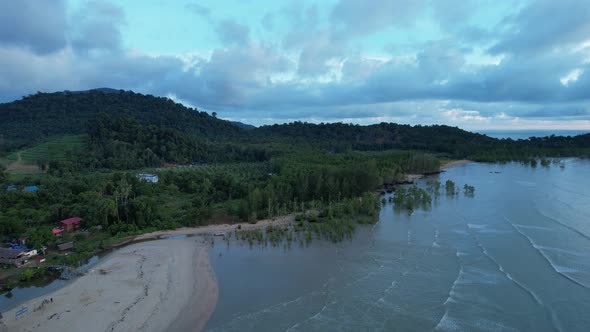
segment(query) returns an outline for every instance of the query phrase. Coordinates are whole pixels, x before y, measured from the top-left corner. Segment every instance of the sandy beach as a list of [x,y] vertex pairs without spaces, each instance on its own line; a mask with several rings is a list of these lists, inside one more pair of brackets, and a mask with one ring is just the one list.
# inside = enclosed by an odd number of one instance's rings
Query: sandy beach
[[241,230],[249,230],[262,229],[269,225],[281,225],[293,223],[295,219],[295,215],[289,215],[280,217],[272,219],[259,220],[256,224],[245,223],[217,225],[210,225],[198,227],[185,227],[172,230],[158,231],[139,235],[134,238],[133,241],[140,241],[144,240],[175,236],[186,235],[213,234],[216,233],[227,233],[235,231],[238,226],[241,226]]
[[[67,286],[47,295],[26,302],[22,305],[28,308],[28,313],[16,320],[15,316],[21,306],[4,313],[4,322],[11,331],[199,331],[203,329],[216,306],[218,294],[218,287],[209,263],[208,246],[199,238],[161,240],[136,243],[117,250],[96,265],[85,275],[77,279]],[[43,300],[47,300],[41,308]]]
[[443,164],[440,168],[441,171],[449,168],[458,166],[472,162],[469,160],[455,160]]

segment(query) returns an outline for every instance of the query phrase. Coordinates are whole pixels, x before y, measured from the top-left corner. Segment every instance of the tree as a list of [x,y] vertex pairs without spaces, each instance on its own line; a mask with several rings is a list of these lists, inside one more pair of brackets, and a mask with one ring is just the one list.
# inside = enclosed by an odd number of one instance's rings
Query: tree
[[9,177],[8,176],[6,172],[6,167],[4,165],[0,164],[0,181],[5,180]]

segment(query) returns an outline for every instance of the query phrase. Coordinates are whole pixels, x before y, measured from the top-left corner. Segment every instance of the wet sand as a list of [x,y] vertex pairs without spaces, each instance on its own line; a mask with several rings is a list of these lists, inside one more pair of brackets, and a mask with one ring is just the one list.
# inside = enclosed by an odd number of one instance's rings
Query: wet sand
[[293,223],[295,219],[294,215],[289,215],[280,217],[272,219],[259,220],[256,224],[244,223],[237,224],[211,225],[196,227],[185,227],[174,230],[157,231],[155,232],[143,234],[135,237],[132,241],[139,241],[167,237],[187,235],[212,234],[217,233],[227,233],[235,231],[239,225],[241,226],[241,230],[249,230],[262,229],[270,225],[283,225]]
[[[4,322],[10,331],[190,331],[199,331],[203,329],[216,306],[218,295],[218,288],[216,280],[209,263],[208,244],[203,243],[201,239],[189,239],[152,241],[133,244],[115,251],[98,264],[86,274],[65,287],[42,297],[31,300],[22,305],[28,308],[28,313],[16,320],[15,315],[21,306],[4,313]],[[50,300],[38,310],[43,300]]]
[[469,160],[455,160],[453,161],[447,162],[442,165],[441,164],[440,170],[448,169],[449,168],[458,166],[472,162]]

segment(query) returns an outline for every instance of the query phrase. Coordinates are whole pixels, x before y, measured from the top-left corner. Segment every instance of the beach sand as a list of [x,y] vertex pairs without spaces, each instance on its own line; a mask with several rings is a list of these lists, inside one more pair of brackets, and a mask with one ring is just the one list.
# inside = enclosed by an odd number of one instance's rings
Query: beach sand
[[472,162],[469,160],[455,160],[443,164],[440,168],[441,171],[445,169],[462,165]]
[[[133,244],[117,250],[107,256],[85,275],[75,280],[63,288],[39,298],[28,301],[22,305],[28,307],[28,313],[17,320],[15,315],[20,306],[4,313],[4,322],[11,331],[199,331],[203,329],[216,306],[218,295],[218,287],[209,262],[208,245],[200,238],[185,238],[144,242]],[[41,309],[35,310],[44,299],[49,300]]]
[[172,230],[157,231],[155,232],[143,234],[135,237],[132,241],[137,241],[184,235],[212,234],[217,233],[227,233],[235,231],[239,225],[241,226],[241,230],[249,230],[262,229],[270,225],[283,225],[292,223],[296,220],[293,214],[271,219],[260,220],[256,224],[244,223],[237,224],[211,225],[196,227],[185,227]]

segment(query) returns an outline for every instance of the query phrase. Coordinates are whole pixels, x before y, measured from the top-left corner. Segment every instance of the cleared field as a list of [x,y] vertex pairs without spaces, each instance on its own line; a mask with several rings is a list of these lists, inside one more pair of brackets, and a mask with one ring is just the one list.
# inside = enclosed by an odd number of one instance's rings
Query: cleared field
[[83,134],[78,136],[67,136],[46,142],[31,148],[20,151],[21,162],[27,164],[35,164],[39,161],[63,161],[68,160],[70,154],[77,149],[82,148],[85,142],[86,138]]
[[46,162],[53,161],[64,161],[69,159],[71,155],[84,146],[86,139],[85,135],[67,136],[51,140],[42,144],[7,155],[0,158],[0,164],[5,165],[9,174],[14,175],[33,175],[41,172],[38,166],[38,161]]

